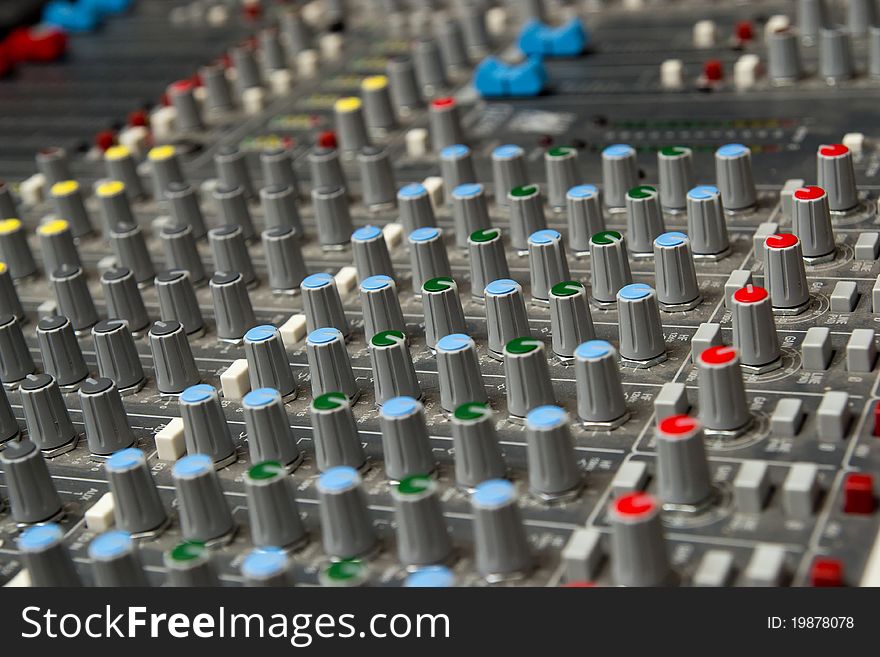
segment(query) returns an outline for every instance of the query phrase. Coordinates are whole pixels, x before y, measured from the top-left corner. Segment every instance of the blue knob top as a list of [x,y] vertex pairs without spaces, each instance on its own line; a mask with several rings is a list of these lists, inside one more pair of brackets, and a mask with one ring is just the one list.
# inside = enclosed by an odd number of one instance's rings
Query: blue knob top
[[89,544],[88,551],[89,556],[93,559],[104,560],[112,559],[131,552],[133,546],[133,542],[130,534],[120,530],[110,530],[99,535]]

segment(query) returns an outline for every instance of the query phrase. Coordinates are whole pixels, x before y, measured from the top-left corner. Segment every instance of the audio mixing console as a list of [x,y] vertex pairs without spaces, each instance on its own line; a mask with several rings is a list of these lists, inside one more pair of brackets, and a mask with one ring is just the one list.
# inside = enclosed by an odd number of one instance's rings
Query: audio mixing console
[[880,143],[876,125],[880,70],[880,16],[872,0],[729,3],[694,0],[181,0],[52,0],[8,15],[0,50],[0,398],[0,580],[8,586],[104,585],[547,586],[880,586],[880,415],[876,331],[880,313]]

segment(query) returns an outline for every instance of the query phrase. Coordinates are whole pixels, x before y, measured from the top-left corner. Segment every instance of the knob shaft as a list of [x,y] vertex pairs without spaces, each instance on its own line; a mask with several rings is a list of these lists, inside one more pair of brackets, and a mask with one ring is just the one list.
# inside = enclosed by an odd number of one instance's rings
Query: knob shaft
[[215,465],[210,456],[192,452],[176,462],[172,469],[172,474],[179,504],[181,532],[185,540],[205,542],[222,542],[233,534],[235,527],[234,520],[221,488],[219,479],[215,471]]
[[90,379],[83,383],[79,390],[79,396],[88,444],[91,453],[102,457],[135,445],[135,437],[130,427],[121,397],[115,383],[108,378]]
[[197,384],[186,389],[180,396],[180,412],[183,422],[185,443],[189,454],[208,455],[219,468],[234,462],[237,457],[234,441],[222,408],[217,390],[208,384]]
[[275,461],[289,469],[303,460],[290,424],[286,408],[278,390],[270,388],[259,388],[250,391],[242,400],[242,405],[252,462]]

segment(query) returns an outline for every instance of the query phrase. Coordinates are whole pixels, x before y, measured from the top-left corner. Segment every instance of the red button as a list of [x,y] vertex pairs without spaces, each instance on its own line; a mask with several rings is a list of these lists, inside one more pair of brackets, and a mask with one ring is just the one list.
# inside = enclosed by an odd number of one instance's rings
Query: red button
[[708,348],[701,353],[700,358],[703,363],[716,365],[725,364],[733,361],[737,357],[737,353],[736,349],[730,346],[721,345]]
[[129,113],[127,121],[129,126],[136,127],[146,126],[148,122],[148,115],[146,111],[142,110],[137,110]]
[[690,433],[697,429],[699,425],[697,420],[687,415],[672,415],[664,419],[659,423],[658,428],[662,433],[673,435],[682,435]]
[[193,81],[189,79],[182,79],[174,82],[169,85],[169,91],[177,94],[181,94],[186,93],[191,91],[193,87]]
[[786,248],[794,246],[798,244],[798,239],[795,235],[788,233],[781,233],[768,236],[765,241],[766,245],[771,248],[778,249]]
[[880,437],[880,402],[877,402],[874,407],[874,418],[873,435],[879,437]]
[[12,58],[18,61],[44,62],[55,61],[64,54],[67,48],[67,35],[58,28],[50,27],[32,27],[30,28],[19,28],[10,33],[5,42]]
[[818,186],[807,186],[797,189],[794,193],[794,197],[800,200],[813,200],[821,198],[825,195],[825,190]]
[[335,133],[332,131],[322,131],[317,137],[317,145],[322,148],[331,149],[337,149],[337,139]]
[[744,303],[756,303],[762,301],[768,297],[768,292],[762,287],[761,287],[750,284],[742,288],[741,288],[734,293],[734,299],[739,302]]
[[747,21],[741,21],[736,24],[735,31],[736,38],[741,41],[750,41],[753,37],[753,28],[751,22]]
[[703,76],[708,81],[720,81],[723,77],[723,64],[718,60],[713,59],[705,62],[703,68]]
[[843,493],[844,491],[844,503],[843,508],[845,513],[860,514],[869,514],[873,513],[876,507],[876,502],[873,489],[874,483],[872,475],[865,473],[849,473],[844,480]]
[[105,152],[114,145],[116,141],[116,137],[114,132],[110,130],[100,131],[96,136],[95,141],[96,146],[103,152]]
[[623,495],[614,502],[614,507],[617,513],[623,516],[631,516],[635,517],[648,515],[656,509],[656,502],[650,495],[643,493],[637,492]]
[[436,108],[441,109],[454,106],[455,104],[455,99],[451,97],[441,97],[443,98],[438,98],[432,101],[432,106]]
[[839,560],[825,557],[819,557],[814,562],[811,571],[811,585],[815,587],[839,587],[844,585],[843,578],[843,565]]
[[833,144],[831,145],[823,145],[819,147],[819,154],[828,157],[838,157],[849,153],[849,149],[842,144]]
[[13,60],[4,44],[0,42],[0,78],[4,77],[10,73],[13,69]]

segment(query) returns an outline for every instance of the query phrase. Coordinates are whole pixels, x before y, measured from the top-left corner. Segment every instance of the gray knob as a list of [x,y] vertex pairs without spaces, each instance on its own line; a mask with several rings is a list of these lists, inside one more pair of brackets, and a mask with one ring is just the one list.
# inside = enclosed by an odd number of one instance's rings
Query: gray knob
[[394,206],[396,201],[395,182],[391,161],[387,150],[379,147],[365,146],[357,155],[362,188],[362,200],[365,207],[370,210],[377,210],[386,209]]
[[20,436],[20,428],[14,415],[8,398],[2,385],[0,388],[0,445]]
[[[438,45],[434,39],[429,37],[423,37],[416,40],[412,46],[412,54],[416,78],[419,86],[426,96],[433,96],[442,88],[446,86],[447,82],[446,76]],[[447,143],[462,143],[461,139],[454,139]]]
[[545,168],[548,184],[548,203],[555,209],[560,210],[566,206],[566,192],[580,181],[580,174],[578,170],[578,153],[575,148],[564,146],[557,146],[549,149],[545,152],[544,159]]
[[38,151],[35,158],[38,171],[45,177],[46,181],[49,186],[53,185],[60,181],[69,180],[73,178],[69,165],[68,155],[64,148],[55,146],[51,146]]
[[385,400],[380,410],[380,424],[382,439],[383,455],[387,477],[393,481],[401,481],[408,477],[432,472],[436,466],[427,431],[423,406],[417,399],[407,396],[398,396]]
[[44,522],[59,515],[62,510],[62,502],[50,475],[43,455],[31,440],[10,441],[0,455],[0,461],[3,467],[13,519],[17,524],[30,524]]
[[126,193],[131,201],[142,199],[146,195],[141,177],[138,171],[136,162],[130,149],[120,144],[107,149],[104,155],[107,177],[111,180],[123,182]]
[[135,437],[131,430],[119,391],[113,381],[107,378],[93,379],[89,378],[80,386],[79,395],[86,435],[90,452],[99,456],[107,456],[119,450],[134,446]]
[[170,550],[163,553],[163,562],[168,574],[168,585],[175,587],[198,587],[219,586],[220,583],[211,560],[211,553],[204,543],[196,541],[183,541]]
[[481,371],[475,342],[470,336],[460,333],[450,333],[439,339],[436,344],[437,361],[441,408],[448,413],[452,413],[463,404],[470,402],[485,403],[488,399]]
[[401,331],[388,330],[374,334],[370,340],[369,347],[375,393],[376,404],[381,406],[390,399],[400,396],[420,398],[422,394],[405,336]]
[[161,200],[165,198],[165,192],[172,182],[183,183],[185,180],[176,149],[173,145],[161,145],[152,148],[148,153],[147,158],[150,165],[153,187],[153,195],[156,200]]
[[213,63],[202,67],[199,72],[201,80],[205,89],[205,107],[208,112],[218,114],[230,111],[235,107],[229,83],[226,74],[226,70],[222,63]]
[[248,330],[244,337],[245,354],[247,359],[251,389],[266,388],[273,388],[279,391],[284,398],[293,398],[296,394],[296,386],[291,368],[279,330],[271,325],[258,325]]
[[164,196],[167,200],[173,221],[172,225],[179,227],[187,226],[191,227],[193,238],[197,240],[205,236],[206,232],[205,222],[199,202],[199,198],[196,190],[192,185],[182,182],[170,182],[164,192]]
[[99,535],[92,540],[88,548],[88,555],[92,562],[92,571],[96,586],[103,587],[144,587],[149,585],[142,565],[137,552],[137,547],[130,534],[120,530],[110,530]]
[[9,186],[5,181],[0,181],[0,218],[6,218],[15,217],[18,213],[17,205]]
[[526,433],[529,487],[531,492],[542,499],[550,500],[570,495],[582,485],[583,477],[578,465],[573,441],[569,427],[569,415],[562,407],[546,405],[533,408],[526,417]]
[[476,183],[469,183],[457,187],[452,191],[453,207],[453,218],[455,223],[456,245],[460,248],[467,248],[468,236],[476,231],[490,228],[491,224],[483,185]]
[[299,197],[299,185],[290,150],[282,148],[266,149],[260,153],[261,170],[266,188],[292,188],[294,200]]
[[117,229],[120,224],[129,225],[136,224],[136,220],[132,212],[128,193],[123,182],[116,180],[111,180],[99,184],[96,189],[96,194],[104,226],[105,232],[110,233]]
[[426,344],[430,349],[435,349],[438,341],[445,336],[455,333],[463,333],[466,329],[466,324],[457,285],[451,277],[439,277],[426,280],[422,287],[422,298],[424,311]]
[[725,144],[715,151],[715,172],[717,185],[720,191],[723,207],[727,210],[743,210],[751,208],[756,204],[757,196],[752,170],[750,149],[743,144]]
[[664,419],[658,423],[655,435],[657,458],[658,496],[665,504],[680,505],[696,505],[706,501],[712,495],[712,486],[704,441],[702,427],[699,421],[686,415],[674,415]]
[[519,283],[511,279],[498,279],[487,284],[484,294],[486,309],[486,315],[489,355],[502,361],[505,346],[509,341],[517,337],[530,335],[530,330],[522,288]]
[[464,39],[469,53],[474,56],[480,56],[486,53],[491,46],[483,6],[477,2],[469,2],[463,4],[459,9],[461,23]]
[[230,188],[241,187],[246,197],[251,198],[255,195],[254,187],[248,167],[246,154],[236,146],[227,144],[220,146],[214,156],[214,163],[219,181],[224,185]]
[[143,287],[152,283],[156,272],[148,249],[143,231],[138,225],[120,223],[108,235],[110,245],[118,263],[125,263],[132,272],[138,285]]
[[872,78],[880,77],[880,26],[873,25],[869,27],[869,61],[868,72]]
[[389,58],[386,69],[390,85],[390,90],[392,101],[399,112],[405,113],[421,105],[421,92],[416,77],[414,64],[410,56],[401,55]]
[[211,458],[205,454],[191,453],[176,462],[171,470],[179,506],[181,533],[186,540],[205,542],[221,541],[232,534],[235,528],[234,520],[224,496]]
[[371,551],[376,545],[377,537],[369,515],[365,496],[361,489],[361,479],[356,470],[347,466],[337,466],[328,469],[318,478],[317,487],[320,504],[319,508],[323,549],[328,556],[339,559],[348,559],[360,556]]
[[297,546],[307,538],[307,533],[301,519],[295,497],[295,482],[286,469],[279,462],[270,460],[257,463],[249,469],[244,478],[248,504],[248,512],[251,536],[253,543],[258,546],[276,546],[280,547]]
[[416,295],[421,294],[422,288],[426,281],[439,277],[451,277],[452,272],[443,237],[442,229],[435,227],[422,227],[414,230],[410,233],[408,238],[412,277],[413,290]]
[[204,267],[197,249],[192,227],[187,225],[181,226],[171,226],[167,225],[162,228],[160,235],[164,250],[166,268],[170,270],[180,270],[188,272],[192,285],[200,285],[204,284],[206,276]]
[[307,275],[306,266],[301,250],[297,232],[291,227],[277,226],[266,230],[261,234],[268,275],[268,282],[271,289],[282,292],[290,292],[299,289],[303,280]]
[[318,234],[318,240],[323,247],[336,247],[349,243],[353,228],[349,208],[349,203],[345,188],[341,187],[319,187],[312,190],[312,200]]
[[619,348],[621,357],[635,367],[648,367],[663,361],[667,357],[656,292],[646,284],[636,283],[625,286],[618,291],[617,300],[619,315]]
[[308,25],[297,11],[287,11],[281,14],[281,24],[282,36],[288,51],[292,55],[296,55],[302,51],[312,47],[312,37],[310,29]]
[[359,469],[366,463],[366,457],[358,433],[355,418],[347,396],[341,392],[330,392],[314,397],[310,406],[316,462],[319,471],[325,471],[336,466],[346,466]]
[[398,191],[397,200],[399,208],[399,219],[407,235],[420,227],[436,227],[436,220],[428,192],[421,183],[411,183],[404,186]]
[[351,236],[352,252],[359,279],[363,280],[375,275],[386,275],[393,278],[395,274],[385,237],[380,227],[370,225],[357,228]]
[[698,390],[699,416],[706,430],[718,433],[739,433],[751,424],[752,418],[747,402],[737,349],[723,345],[709,348],[701,352],[698,361]]
[[486,402],[465,402],[456,408],[451,418],[453,442],[455,454],[455,475],[457,484],[469,488],[475,487],[484,481],[503,478],[506,472],[506,467],[500,450],[496,433],[494,415]]
[[539,303],[549,303],[550,289],[557,283],[571,279],[561,234],[553,229],[544,229],[531,234],[528,240],[530,277],[532,300]]
[[693,153],[690,148],[678,146],[664,147],[658,151],[658,166],[661,207],[667,211],[683,211],[686,207],[686,194],[694,185]]
[[726,223],[721,202],[721,194],[716,187],[709,185],[701,185],[689,190],[687,194],[687,233],[690,239],[692,253],[698,257],[715,260],[725,256],[730,252],[730,246]]
[[334,102],[334,117],[335,133],[338,138],[340,149],[345,153],[353,155],[369,144],[369,139],[362,109],[362,102],[359,98],[351,96],[340,98]]
[[232,435],[223,411],[217,391],[214,387],[206,384],[196,384],[183,391],[179,398],[180,412],[184,427],[184,436],[188,454],[193,455],[204,455],[211,458],[217,468],[223,467],[235,461],[237,456]]
[[306,348],[310,374],[312,394],[315,398],[330,392],[342,392],[351,404],[360,396],[360,389],[355,380],[350,358],[346,349],[344,336],[338,329],[331,327],[321,327],[309,333],[306,344]]
[[490,282],[501,279],[509,279],[510,274],[500,230],[496,228],[489,228],[475,231],[468,236],[468,251],[470,268],[471,293],[474,298],[483,299],[485,294],[485,288]]
[[526,170],[525,151],[518,145],[509,144],[496,147],[492,153],[493,184],[495,192],[496,203],[503,206],[508,204],[508,192],[513,189],[527,184],[528,179]]
[[765,285],[769,292],[774,311],[780,314],[797,314],[806,309],[810,302],[809,288],[806,276],[800,240],[794,234],[775,234],[766,238],[764,246],[765,278]]
[[390,490],[394,499],[397,546],[398,556],[401,564],[408,566],[442,563],[449,558],[453,550],[453,546],[442,511],[437,482],[426,475],[417,474],[406,477]]
[[32,586],[59,587],[57,586],[75,587],[82,586],[82,582],[77,572],[67,547],[63,544],[64,532],[59,524],[49,523],[28,528],[19,537],[17,543],[29,575]]
[[204,321],[196,297],[189,272],[182,270],[173,270],[159,273],[155,279],[155,286],[157,294],[161,319],[166,322],[177,321],[182,325],[187,335],[196,335],[204,331]]
[[607,147],[602,151],[602,167],[603,195],[606,206],[610,208],[625,208],[625,200],[628,191],[638,185],[639,175],[635,149],[628,145],[622,144],[615,144]]
[[239,272],[248,286],[256,283],[256,275],[252,261],[248,251],[243,231],[239,225],[226,225],[209,231],[208,236],[213,256],[215,269],[219,271],[230,271]]
[[761,373],[776,369],[781,365],[780,360],[781,353],[769,294],[765,289],[750,284],[734,292],[729,304],[732,316],[733,332],[733,346],[738,350],[742,366],[752,372]]
[[256,388],[246,394],[242,401],[251,459],[254,464],[269,461],[276,462],[286,468],[290,468],[298,464],[302,459],[302,455],[297,445],[282,397],[278,390],[270,388]]
[[397,123],[391,97],[388,77],[384,75],[367,76],[361,83],[360,90],[365,120],[369,130],[386,131],[393,129]]
[[144,330],[149,323],[149,318],[135,278],[133,272],[125,267],[117,267],[104,272],[101,277],[101,282],[105,298],[108,316],[126,320],[134,333],[138,333]]
[[533,560],[519,509],[517,505],[517,495],[513,484],[503,479],[489,479],[477,485],[471,497],[471,501],[474,518],[474,531],[476,568],[480,575],[493,581],[519,575],[531,569]]
[[550,288],[549,294],[552,347],[554,354],[563,359],[571,359],[574,355],[576,349],[581,343],[595,338],[595,331],[590,310],[586,287],[578,281],[570,280],[558,282]]
[[627,191],[625,199],[627,222],[627,243],[630,250],[637,257],[652,254],[654,241],[658,236],[665,232],[663,217],[658,193],[655,188],[647,185],[639,185]]
[[447,69],[460,69],[468,66],[469,62],[464,43],[463,33],[461,27],[455,18],[450,17],[439,20],[435,26],[435,32],[437,36],[443,62]]
[[71,421],[60,390],[54,379],[49,374],[35,374],[27,377],[20,385],[20,396],[29,438],[41,450],[50,456],[75,448],[78,435]]
[[589,427],[611,429],[623,423],[628,416],[625,396],[621,380],[616,350],[609,342],[602,340],[590,340],[578,346],[575,352],[574,368],[577,386],[577,406],[579,418]]
[[434,150],[439,153],[446,147],[465,143],[465,137],[458,108],[455,99],[451,97],[435,98],[431,103],[429,109],[429,126],[431,141]]
[[287,68],[286,58],[286,54],[279,38],[278,30],[270,27],[262,29],[259,33],[259,50],[264,66],[270,71],[282,70]]
[[529,250],[529,237],[537,231],[545,230],[547,226],[540,189],[537,185],[526,185],[515,187],[508,192],[507,204],[509,208],[510,218],[510,241],[513,248],[522,252]]
[[462,184],[476,182],[476,175],[471,148],[463,144],[451,144],[440,150],[440,166],[445,190],[451,190]]
[[345,188],[346,181],[339,158],[337,149],[316,147],[307,155],[313,188]]
[[205,126],[202,120],[198,103],[194,95],[194,85],[190,79],[182,79],[170,84],[167,88],[166,93],[175,111],[174,124],[177,131],[185,133],[203,130]]
[[289,185],[268,185],[260,190],[260,202],[263,206],[263,212],[266,217],[266,228],[291,228],[298,235],[304,235],[302,220],[299,215],[299,210],[296,206],[297,193],[296,188]]
[[179,394],[189,387],[199,383],[201,377],[185,332],[182,324],[175,320],[154,322],[149,332],[149,341],[157,388],[161,394]]
[[635,492],[623,495],[612,502],[609,511],[609,517],[612,527],[611,545],[612,549],[611,560],[613,581],[619,586],[659,586],[668,585],[674,581],[674,575],[671,569],[660,513],[660,504],[652,497],[643,493]]
[[21,328],[21,323],[11,314],[0,315],[0,381],[4,384],[12,384],[22,380],[36,370],[35,366]]
[[45,271],[50,274],[65,265],[76,267],[81,267],[82,263],[76,247],[73,234],[68,221],[61,219],[54,219],[40,225],[37,229],[42,257]]
[[247,195],[244,187],[240,185],[228,185],[222,182],[217,184],[212,193],[215,202],[220,225],[237,225],[241,227],[246,240],[252,240],[255,234],[255,229],[247,202]]
[[234,342],[241,341],[247,330],[257,324],[245,281],[239,272],[218,272],[211,278],[210,285],[214,308],[217,336],[220,340]]
[[819,30],[829,24],[829,20],[827,8],[825,0],[799,0],[797,10],[798,28],[801,35],[807,40],[813,41],[819,35]]
[[92,336],[94,341],[99,375],[113,380],[122,394],[130,394],[142,388],[145,381],[144,373],[135,343],[126,321],[118,319],[109,319],[98,322],[92,329]]
[[167,522],[167,514],[161,500],[145,455],[140,449],[130,448],[115,452],[105,463],[105,469],[109,486],[114,498],[114,515],[116,526],[125,531],[135,534],[144,534],[162,527]]
[[767,44],[768,74],[771,80],[778,83],[787,83],[795,81],[802,76],[802,68],[797,33],[788,28],[776,30],[767,35]]
[[854,70],[852,48],[850,35],[845,29],[837,27],[820,28],[819,39],[819,75],[830,83],[834,83],[849,79],[853,76]]
[[827,194],[820,186],[807,186],[794,191],[792,198],[792,230],[801,242],[802,252],[806,261],[812,264],[829,261],[834,258],[836,248]]
[[827,192],[830,211],[840,212],[849,210],[857,206],[859,202],[851,150],[842,144],[820,145],[817,155],[817,178],[819,186]]
[[317,328],[328,327],[338,328],[347,339],[350,334],[350,327],[342,306],[341,300],[334,277],[326,273],[317,273],[303,279],[301,286],[304,312],[307,320],[307,329],[310,333]]
[[678,312],[691,310],[701,302],[701,296],[696,275],[693,257],[688,236],[681,232],[667,232],[657,237],[654,242],[654,257],[657,300],[661,308],[667,312]]
[[34,275],[37,271],[37,266],[27,240],[27,235],[22,220],[15,218],[2,218],[0,222],[0,255],[8,268],[12,278],[17,280]]
[[551,380],[543,342],[529,337],[518,337],[509,341],[504,348],[504,368],[508,413],[512,418],[523,419],[534,408],[555,403],[555,395]]
[[591,236],[599,232],[605,231],[605,222],[602,211],[600,194],[598,188],[593,185],[584,184],[574,186],[567,190],[566,195],[568,238],[570,247],[575,254],[589,253]]
[[390,330],[405,332],[406,325],[401,308],[396,284],[391,277],[383,275],[376,275],[363,280],[360,285],[360,299],[363,313],[364,329],[365,335],[368,339],[380,332]]
[[94,230],[85,205],[79,183],[74,180],[63,180],[53,184],[50,189],[50,193],[57,216],[62,217],[69,225],[71,234],[77,238],[91,234]]
[[240,92],[250,88],[261,86],[261,78],[260,69],[256,59],[256,55],[254,47],[251,44],[245,43],[231,49],[232,62],[236,73],[236,84]]

